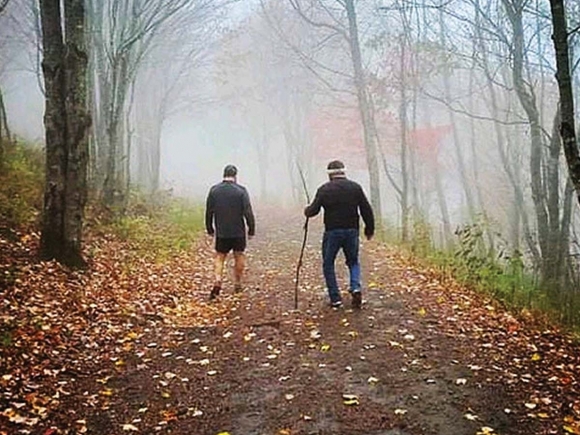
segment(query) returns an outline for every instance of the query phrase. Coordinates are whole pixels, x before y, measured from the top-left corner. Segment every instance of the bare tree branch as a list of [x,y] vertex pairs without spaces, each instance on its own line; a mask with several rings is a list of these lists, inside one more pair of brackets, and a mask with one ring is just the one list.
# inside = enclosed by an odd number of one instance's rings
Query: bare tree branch
[[0,0],[0,13],[2,13],[6,8],[9,2],[9,0]]
[[465,109],[456,107],[445,99],[430,93],[423,88],[421,88],[421,93],[427,97],[433,100],[446,106],[450,110],[457,113],[467,116],[474,119],[485,121],[496,122],[503,125],[529,125],[529,122],[525,120],[517,121],[507,121],[495,118],[488,116],[476,114],[471,113]]
[[351,91],[337,88],[320,74],[311,64],[311,63],[324,70],[339,76],[352,80],[352,76],[346,73],[339,71],[337,71],[308,56],[294,44],[288,40],[288,38],[283,33],[273,22],[265,7],[263,0],[260,0],[260,2],[264,16],[267,22],[276,33],[282,42],[284,42],[299,58],[304,67],[309,71],[322,83],[331,91],[346,93],[351,95],[355,94]]
[[314,27],[318,28],[322,28],[334,31],[338,33],[348,42],[350,39],[348,34],[344,29],[334,25],[328,23],[315,21],[306,15],[302,9],[300,5],[300,0],[288,0],[293,8],[303,20]]

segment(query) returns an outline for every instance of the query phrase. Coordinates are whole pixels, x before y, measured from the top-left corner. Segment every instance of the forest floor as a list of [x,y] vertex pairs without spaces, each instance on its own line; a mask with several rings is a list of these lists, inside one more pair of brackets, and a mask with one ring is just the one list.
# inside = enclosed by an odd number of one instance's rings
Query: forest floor
[[[462,287],[404,253],[374,241],[363,243],[364,304],[361,310],[352,310],[345,291],[345,309],[329,309],[322,279],[319,250],[321,231],[319,222],[311,228],[302,274],[298,311],[294,310],[294,274],[302,237],[300,216],[289,218],[273,211],[261,212],[268,220],[258,222],[258,236],[248,244],[248,278],[244,292],[234,296],[229,283],[216,303],[208,301],[212,273],[211,240],[201,239],[197,246],[174,257],[160,259],[110,235],[92,232],[86,247],[92,263],[86,272],[70,272],[55,264],[30,262],[38,236],[0,231],[0,434],[91,434],[160,433],[203,435],[293,435],[300,434],[373,435],[580,434],[580,346],[562,332],[539,325],[529,316],[516,317],[488,299]],[[337,265],[343,289],[347,272],[340,256]]]

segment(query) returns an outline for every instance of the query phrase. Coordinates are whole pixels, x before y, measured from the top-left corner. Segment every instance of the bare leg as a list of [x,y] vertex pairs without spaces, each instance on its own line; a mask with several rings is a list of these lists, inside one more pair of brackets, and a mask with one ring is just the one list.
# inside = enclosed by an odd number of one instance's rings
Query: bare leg
[[224,265],[227,254],[216,252],[216,254],[214,262],[214,274],[215,278],[214,285],[217,287],[221,287],[222,282]]
[[234,252],[235,265],[234,268],[234,285],[235,291],[241,291],[242,287],[241,283],[243,275],[245,268],[245,256],[243,252]]

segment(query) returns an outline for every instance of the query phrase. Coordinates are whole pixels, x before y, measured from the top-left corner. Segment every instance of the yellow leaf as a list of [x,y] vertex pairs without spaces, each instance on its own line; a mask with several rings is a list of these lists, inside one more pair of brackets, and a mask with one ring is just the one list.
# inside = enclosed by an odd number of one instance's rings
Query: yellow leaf
[[359,405],[359,400],[357,396],[356,395],[348,394],[343,394],[343,404],[348,406]]
[[375,282],[370,282],[368,286],[368,288],[377,288],[378,286],[379,285]]
[[580,429],[572,426],[570,425],[565,424],[564,426],[563,424],[563,429],[568,433],[575,435],[580,435]]
[[291,433],[290,429],[280,429],[277,434],[278,435],[291,435]]
[[163,398],[169,398],[170,396],[171,395],[167,392],[162,392],[161,395]]
[[123,428],[124,431],[136,431],[140,430],[138,428],[131,424],[124,424],[122,428]]
[[331,346],[328,344],[324,344],[322,345],[320,350],[323,352],[325,352],[329,351]]
[[100,391],[100,395],[109,397],[113,395],[113,391],[110,389],[107,389]]
[[421,307],[418,311],[418,313],[420,316],[424,316],[426,315],[426,311],[425,308]]
[[228,432],[221,432],[216,435],[230,435],[230,433]]

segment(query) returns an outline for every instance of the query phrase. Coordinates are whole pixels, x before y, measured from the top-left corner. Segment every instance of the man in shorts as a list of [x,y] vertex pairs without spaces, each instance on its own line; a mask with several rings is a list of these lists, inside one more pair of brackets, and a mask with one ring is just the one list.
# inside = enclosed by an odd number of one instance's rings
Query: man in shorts
[[224,169],[222,182],[213,186],[209,192],[206,203],[205,221],[207,233],[211,236],[215,236],[215,280],[210,295],[210,300],[215,299],[221,292],[224,265],[228,252],[233,251],[235,260],[234,273],[234,292],[239,293],[242,289],[242,278],[245,266],[246,230],[247,224],[247,234],[250,239],[255,233],[255,221],[248,192],[245,187],[237,184],[237,168],[233,165],[227,165]]

